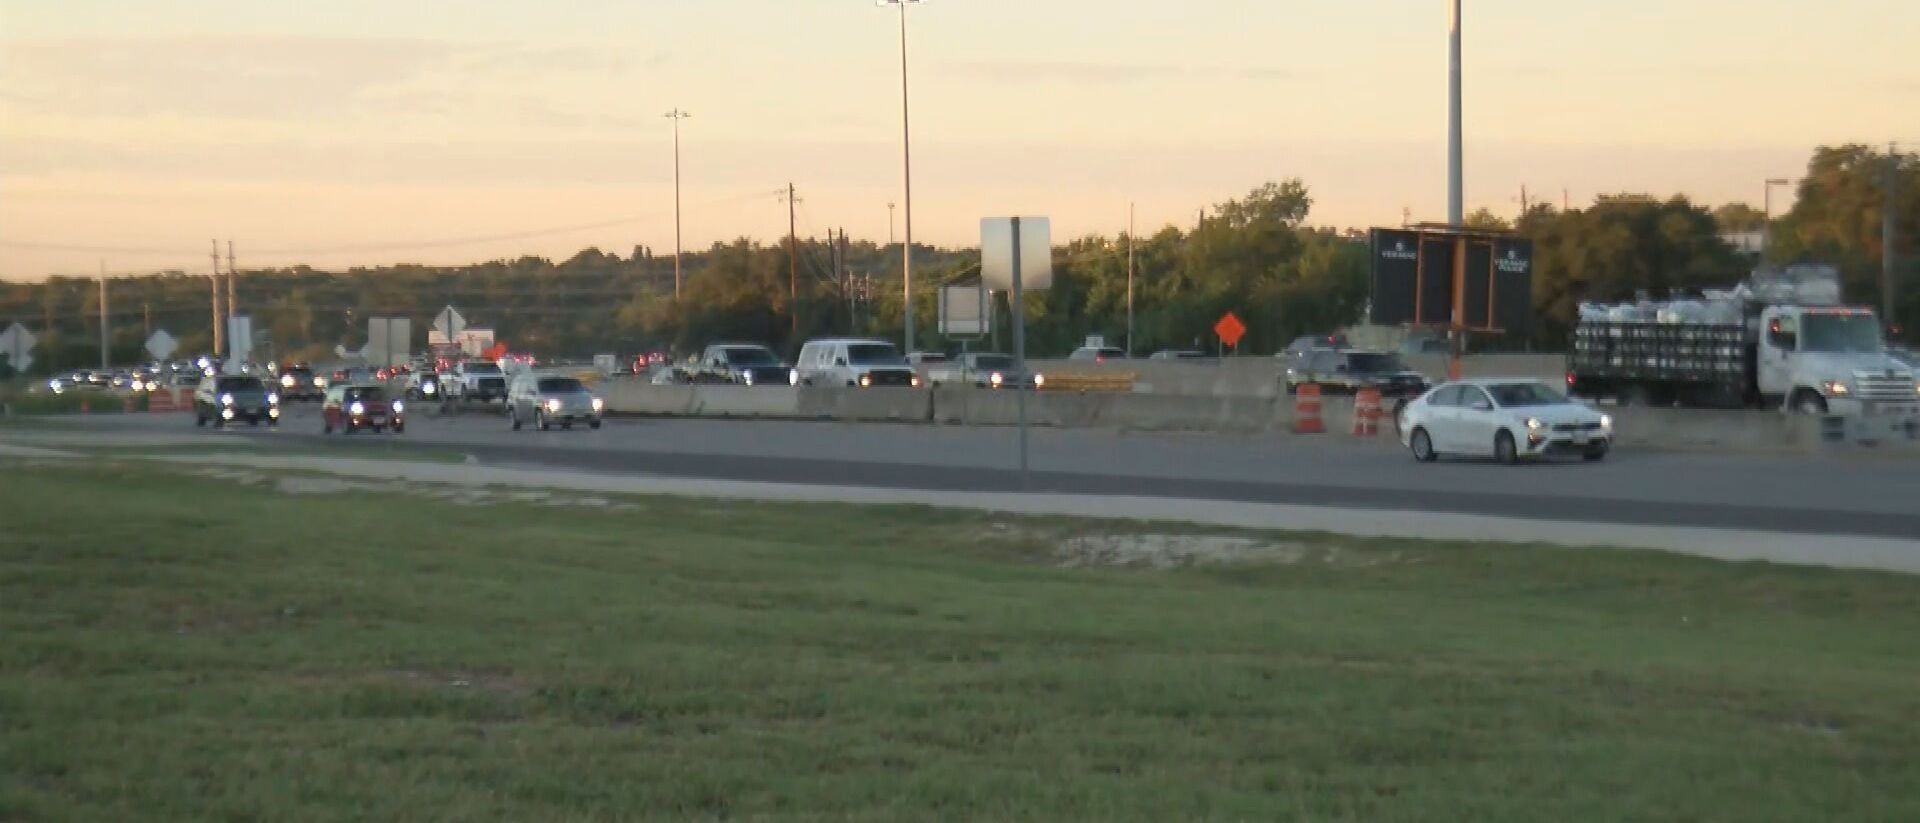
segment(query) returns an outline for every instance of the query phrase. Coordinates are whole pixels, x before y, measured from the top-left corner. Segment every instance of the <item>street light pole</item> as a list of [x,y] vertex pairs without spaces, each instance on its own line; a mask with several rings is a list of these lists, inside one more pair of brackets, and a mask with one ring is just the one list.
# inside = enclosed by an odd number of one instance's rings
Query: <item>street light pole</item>
[[1450,0],[1449,153],[1449,198],[1448,205],[1449,225],[1458,228],[1464,225],[1462,101],[1462,0]]
[[1135,213],[1134,204],[1130,202],[1127,242],[1127,312],[1126,345],[1127,357],[1131,359],[1134,355],[1134,293],[1135,271]]
[[1791,180],[1784,178],[1771,178],[1764,181],[1765,187],[1762,232],[1760,254],[1761,261],[1764,262],[1771,247],[1772,223],[1771,195],[1774,188],[1787,186],[1791,185]]
[[681,120],[688,118],[690,114],[676,108],[664,115],[673,122],[674,162],[674,179],[675,247],[674,270],[674,297],[676,301],[680,298],[682,285],[681,206],[681,175],[679,126]]
[[907,28],[907,8],[925,0],[878,0],[881,6],[891,5],[898,6],[900,25],[904,198],[905,220],[903,255],[903,305],[905,354],[915,350],[915,328],[912,298],[912,255],[913,241],[911,167],[911,142],[908,75]]

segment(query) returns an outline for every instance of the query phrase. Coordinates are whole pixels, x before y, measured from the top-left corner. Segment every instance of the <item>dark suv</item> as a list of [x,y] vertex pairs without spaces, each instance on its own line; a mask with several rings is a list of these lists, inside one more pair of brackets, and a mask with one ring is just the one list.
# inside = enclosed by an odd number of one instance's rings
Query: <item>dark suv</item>
[[1318,384],[1325,392],[1348,394],[1367,388],[1378,389],[1384,397],[1407,397],[1421,395],[1431,386],[1425,376],[1408,368],[1397,354],[1386,352],[1321,349],[1303,353],[1286,372],[1287,392],[1294,393],[1301,385]]

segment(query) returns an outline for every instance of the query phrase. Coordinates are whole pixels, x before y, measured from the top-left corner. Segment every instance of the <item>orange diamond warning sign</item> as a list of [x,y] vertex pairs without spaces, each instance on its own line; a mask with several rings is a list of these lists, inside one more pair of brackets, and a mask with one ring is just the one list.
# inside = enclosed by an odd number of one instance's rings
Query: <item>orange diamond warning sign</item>
[[1220,340],[1225,346],[1237,348],[1238,344],[1245,334],[1247,329],[1242,321],[1232,312],[1228,312],[1216,323],[1213,329]]

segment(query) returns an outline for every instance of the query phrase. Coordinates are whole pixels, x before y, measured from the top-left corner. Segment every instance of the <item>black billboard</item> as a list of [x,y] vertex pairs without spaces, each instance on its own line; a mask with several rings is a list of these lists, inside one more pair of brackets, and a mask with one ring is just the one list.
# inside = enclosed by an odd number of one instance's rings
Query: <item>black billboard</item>
[[1372,300],[1369,322],[1382,325],[1451,326],[1453,319],[1456,256],[1464,245],[1465,258],[1461,281],[1462,324],[1471,330],[1525,332],[1531,329],[1531,293],[1532,243],[1524,238],[1437,229],[1374,229],[1371,233]]

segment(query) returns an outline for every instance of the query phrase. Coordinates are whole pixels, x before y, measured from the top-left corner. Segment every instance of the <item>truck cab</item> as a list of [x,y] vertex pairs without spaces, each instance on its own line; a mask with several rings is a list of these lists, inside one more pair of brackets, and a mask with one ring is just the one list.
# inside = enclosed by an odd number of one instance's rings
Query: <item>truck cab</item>
[[1807,414],[1908,418],[1920,415],[1920,377],[1885,351],[1880,323],[1871,309],[1842,306],[1770,306],[1759,317],[1760,332],[1755,349],[1757,386],[1762,397],[1787,409]]

